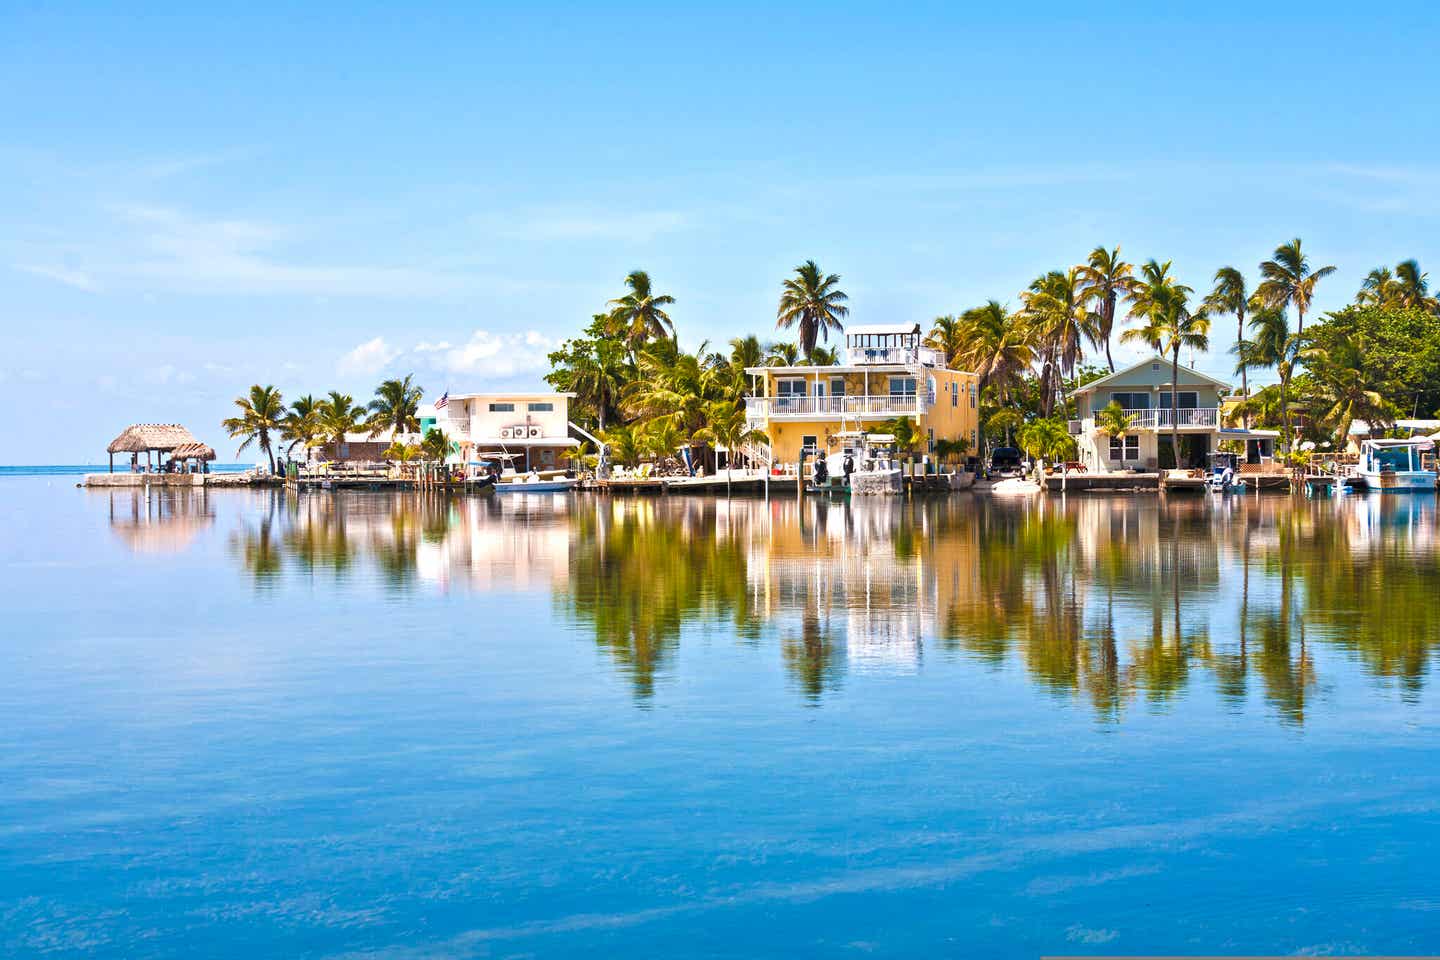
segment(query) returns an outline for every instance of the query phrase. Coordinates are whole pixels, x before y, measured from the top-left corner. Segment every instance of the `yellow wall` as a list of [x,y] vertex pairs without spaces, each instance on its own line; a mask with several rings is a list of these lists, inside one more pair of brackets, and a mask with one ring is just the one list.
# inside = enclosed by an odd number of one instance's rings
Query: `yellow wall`
[[[978,391],[978,378],[973,374],[956,371],[927,368],[918,378],[918,390],[928,390],[927,378],[933,376],[936,381],[935,403],[916,421],[921,435],[933,429],[935,440],[964,438],[971,441],[971,452],[974,453],[978,428],[978,393],[972,407],[970,393],[972,387]],[[855,429],[858,423],[853,417],[842,423],[839,416],[812,420],[772,419],[763,426],[775,457],[780,462],[793,463],[798,460],[804,436],[816,436],[823,451],[838,452],[838,443],[829,441],[844,428]],[[869,375],[870,396],[888,394],[888,376],[897,375],[892,371],[875,371]],[[844,372],[847,395],[858,396],[865,392],[865,374],[848,370]],[[774,372],[766,371],[760,390],[762,396],[775,396],[774,377],[787,376],[785,368],[777,368]],[[874,429],[890,417],[874,416],[858,422],[866,429]],[[838,371],[820,375],[827,386],[831,377],[843,375]],[[804,378],[813,383],[813,374]]]

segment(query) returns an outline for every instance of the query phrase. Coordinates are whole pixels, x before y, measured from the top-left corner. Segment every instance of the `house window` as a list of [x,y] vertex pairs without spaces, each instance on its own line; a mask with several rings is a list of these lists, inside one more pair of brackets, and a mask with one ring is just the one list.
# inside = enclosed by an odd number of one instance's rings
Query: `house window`
[[932,428],[928,430],[928,448],[927,452],[933,456],[935,449],[934,429]]
[[970,406],[973,410],[977,404],[977,389],[976,384],[972,382],[969,385],[969,394]]
[[950,392],[951,393],[952,407],[958,407],[958,384],[952,382],[949,386]]
[[892,397],[914,397],[917,393],[917,382],[915,377],[890,377],[889,382],[889,392]]
[[777,397],[802,397],[806,395],[806,382],[801,379],[783,379],[776,382]]
[[844,377],[832,377],[830,383],[830,392],[832,397],[842,397],[846,395],[846,386]]
[[[1198,402],[1198,394],[1194,391],[1178,391],[1178,409],[1196,409]],[[1167,410],[1171,408],[1171,393],[1167,391],[1162,391],[1159,396],[1159,405],[1161,410]]]
[[1138,392],[1113,392],[1110,399],[1125,409],[1137,409],[1144,410],[1149,408],[1150,394]]
[[493,413],[502,412],[514,412],[515,407],[514,403],[503,402],[489,403],[489,411]]
[[1111,437],[1109,443],[1109,457],[1111,461],[1139,461],[1139,435],[1126,435],[1121,437]]
[[803,452],[808,455],[813,456],[818,453],[818,440],[817,436],[811,435],[804,435],[802,439],[801,447]]
[[554,407],[553,402],[532,402],[527,405],[528,411],[533,412],[553,412]]

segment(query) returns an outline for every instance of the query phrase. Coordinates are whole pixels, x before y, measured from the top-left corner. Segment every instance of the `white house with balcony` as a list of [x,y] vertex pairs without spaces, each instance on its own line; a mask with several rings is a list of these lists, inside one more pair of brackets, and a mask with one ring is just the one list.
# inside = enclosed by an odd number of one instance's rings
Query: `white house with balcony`
[[830,449],[841,432],[872,429],[887,420],[908,417],[926,439],[927,452],[934,452],[934,441],[965,439],[973,451],[978,440],[978,376],[946,367],[944,354],[925,345],[919,323],[857,325],[845,330],[845,357],[840,365],[750,366],[751,395],[746,398],[746,412],[751,425],[767,434],[775,461],[796,463],[802,450],[810,455]]
[[[1216,452],[1222,439],[1244,443],[1244,461],[1260,465],[1272,459],[1277,432],[1226,426],[1221,414],[1221,398],[1232,390],[1228,383],[1181,364],[1173,385],[1171,363],[1158,354],[1084,385],[1074,393],[1078,417],[1070,426],[1076,436],[1080,460],[1089,471],[1110,472],[1129,470],[1152,471],[1177,466],[1171,442],[1177,424],[1180,441],[1179,467],[1204,467],[1209,453]],[[1128,421],[1125,431],[1115,436],[1107,435],[1097,424],[1097,415],[1112,403],[1119,405]]]
[[579,441],[569,435],[568,404],[574,393],[456,393],[446,395],[443,405],[422,411],[422,430],[429,427],[427,414],[434,416],[434,424],[459,445],[463,459],[484,459],[486,454],[504,454],[514,458],[513,465],[518,471],[560,469],[566,466],[561,456],[563,452],[579,445]]

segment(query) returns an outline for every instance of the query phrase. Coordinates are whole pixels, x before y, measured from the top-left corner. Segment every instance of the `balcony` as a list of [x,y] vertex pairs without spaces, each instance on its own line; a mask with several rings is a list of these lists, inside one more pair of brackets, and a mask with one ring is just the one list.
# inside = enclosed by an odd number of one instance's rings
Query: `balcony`
[[865,348],[852,346],[847,348],[847,363],[852,366],[878,365],[921,366],[944,367],[944,356],[942,352],[923,346],[910,347],[874,348]]
[[[1125,408],[1124,412],[1131,420],[1131,430],[1148,430],[1167,431],[1172,429],[1172,412],[1178,417],[1173,421],[1181,430],[1190,429],[1209,430],[1217,428],[1220,424],[1219,409],[1213,408],[1182,408],[1174,412],[1170,408],[1160,409]],[[1084,432],[1092,431],[1095,427],[1094,418],[1086,418],[1083,423]]]
[[751,420],[780,419],[817,419],[866,418],[889,419],[903,416],[918,417],[923,415],[933,402],[933,398],[923,394],[918,395],[898,394],[899,395],[813,397],[805,396],[781,397],[752,397],[746,399],[746,410]]

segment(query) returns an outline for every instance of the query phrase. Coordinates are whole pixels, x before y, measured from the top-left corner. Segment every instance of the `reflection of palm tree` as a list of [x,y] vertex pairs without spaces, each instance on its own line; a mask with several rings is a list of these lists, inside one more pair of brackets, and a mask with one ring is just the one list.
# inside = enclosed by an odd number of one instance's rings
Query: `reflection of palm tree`
[[799,636],[787,636],[782,641],[782,654],[786,668],[809,703],[815,706],[827,691],[837,685],[842,671],[843,657],[839,648],[813,608],[807,606],[802,613]]

